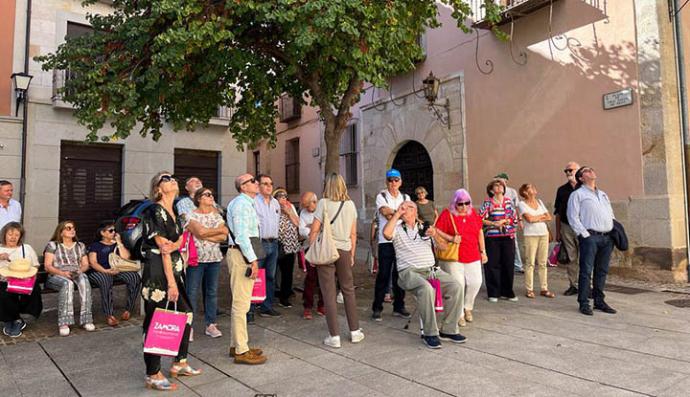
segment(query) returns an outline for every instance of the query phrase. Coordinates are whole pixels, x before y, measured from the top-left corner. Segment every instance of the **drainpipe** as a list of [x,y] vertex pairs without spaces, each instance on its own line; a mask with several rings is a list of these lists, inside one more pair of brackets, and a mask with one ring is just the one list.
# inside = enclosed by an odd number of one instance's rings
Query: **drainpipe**
[[[20,201],[22,208],[21,222],[24,224],[26,187],[26,165],[27,147],[28,125],[28,111],[29,101],[28,90],[26,91],[23,107],[22,132],[21,157],[20,186]],[[28,74],[29,70],[30,31],[31,26],[32,0],[27,0],[26,22],[25,39],[24,64],[24,73]]]
[[684,67],[685,63],[685,55],[682,38],[682,29],[680,16],[676,10],[680,9],[680,5],[678,0],[672,0],[673,8],[673,21],[674,47],[676,58],[676,63],[678,86],[681,139],[681,155],[683,164],[682,175],[684,194],[684,208],[686,231],[686,257],[688,264],[688,281],[690,281],[690,239],[688,205],[688,198],[690,194],[688,187],[690,183],[687,170],[690,169],[690,137],[688,133],[688,111],[687,78]]

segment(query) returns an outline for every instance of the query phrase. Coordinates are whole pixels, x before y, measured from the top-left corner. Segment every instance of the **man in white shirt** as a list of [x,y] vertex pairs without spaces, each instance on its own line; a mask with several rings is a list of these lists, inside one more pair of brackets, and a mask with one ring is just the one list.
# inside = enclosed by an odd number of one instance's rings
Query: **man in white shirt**
[[10,222],[17,222],[21,223],[22,209],[20,203],[12,198],[13,196],[13,187],[12,183],[6,180],[0,180],[0,229]]
[[[396,255],[392,242],[383,236],[383,227],[379,227],[378,250],[379,270],[376,277],[374,300],[372,304],[372,320],[377,321],[382,321],[383,304],[386,291],[392,280],[394,300],[393,305],[393,315],[404,318],[410,318],[410,313],[405,310],[405,291],[398,286],[398,271],[396,265]],[[402,203],[411,199],[399,190],[402,185],[401,173],[395,169],[389,169],[386,174],[386,182],[387,188],[379,193],[376,197],[377,214],[379,225],[385,225]]]
[[[303,297],[303,304],[304,308],[303,317],[306,321],[313,319],[312,312],[314,305],[314,292],[318,292],[319,299],[317,309],[317,313],[322,316],[325,315],[323,296],[318,285],[318,276],[316,268],[305,261],[306,269],[306,273],[304,282]],[[303,193],[300,200],[301,206],[299,231],[300,237],[304,239],[304,246],[305,253],[309,246],[308,238],[314,218],[314,214],[316,209],[318,200],[315,193],[310,191]]]
[[[428,348],[436,349],[442,347],[439,338],[455,343],[464,343],[466,338],[459,333],[459,321],[462,309],[462,298],[463,290],[458,282],[454,277],[435,266],[435,259],[431,240],[438,234],[433,226],[423,233],[423,226],[417,220],[417,205],[411,201],[404,201],[383,228],[383,234],[387,241],[391,241],[395,248],[400,287],[414,294],[417,299],[417,305],[423,324],[423,342]],[[437,323],[435,311],[436,291],[428,279],[438,279],[444,297],[440,331]],[[435,243],[444,248],[446,244],[445,240],[437,238]]]

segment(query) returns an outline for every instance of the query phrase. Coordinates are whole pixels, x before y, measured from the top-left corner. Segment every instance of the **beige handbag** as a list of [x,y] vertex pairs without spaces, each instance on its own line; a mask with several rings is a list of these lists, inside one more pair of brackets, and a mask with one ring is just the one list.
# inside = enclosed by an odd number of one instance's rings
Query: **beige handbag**
[[323,217],[321,230],[317,238],[310,244],[309,249],[306,253],[305,258],[311,265],[326,265],[335,263],[339,258],[339,254],[332,235],[331,225],[335,220],[339,214],[344,202],[342,202],[338,211],[333,221],[329,221],[327,210],[326,202],[324,202],[323,211]]
[[113,268],[121,272],[139,272],[141,269],[141,265],[140,261],[136,260],[125,259],[121,257],[118,253],[118,247],[116,247],[114,251],[109,254],[108,259],[109,265]]

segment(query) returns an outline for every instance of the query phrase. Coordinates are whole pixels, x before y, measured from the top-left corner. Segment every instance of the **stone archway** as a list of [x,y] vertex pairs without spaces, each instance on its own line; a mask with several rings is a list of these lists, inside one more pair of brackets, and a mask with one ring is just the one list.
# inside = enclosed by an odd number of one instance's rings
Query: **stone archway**
[[403,183],[401,191],[409,195],[413,200],[417,200],[414,191],[419,185],[425,187],[428,192],[428,198],[433,201],[434,195],[434,182],[433,184],[434,175],[432,162],[428,152],[424,146],[420,143],[412,140],[404,144],[398,151],[393,162],[392,167],[400,171],[402,175]]

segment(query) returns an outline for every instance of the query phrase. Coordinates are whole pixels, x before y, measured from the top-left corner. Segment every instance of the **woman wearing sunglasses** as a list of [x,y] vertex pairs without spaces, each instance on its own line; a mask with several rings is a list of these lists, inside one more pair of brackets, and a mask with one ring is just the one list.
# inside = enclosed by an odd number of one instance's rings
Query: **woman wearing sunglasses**
[[[184,287],[183,262],[179,249],[182,241],[183,229],[173,210],[174,201],[179,192],[178,184],[173,175],[166,171],[161,171],[151,179],[149,199],[154,202],[145,212],[143,219],[142,242],[143,261],[142,294],[144,301],[145,316],[143,324],[144,340],[156,308],[164,309],[167,307],[187,314],[187,320],[180,345],[169,372],[171,377],[200,375],[201,371],[192,368],[187,361],[188,348],[193,316],[193,311]],[[145,383],[147,388],[165,391],[173,391],[177,389],[177,384],[171,383],[161,372],[161,356],[144,352],[146,371]]]
[[473,210],[471,197],[465,189],[460,189],[455,191],[448,207],[442,211],[436,223],[436,228],[440,236],[449,242],[459,243],[458,262],[452,262],[440,261],[441,268],[456,279],[464,292],[461,298],[461,305],[465,311],[461,314],[459,322],[460,326],[466,326],[466,322],[472,322],[474,303],[482,283],[482,269],[481,265],[487,262],[484,237],[482,229],[482,218]]
[[141,285],[141,278],[137,272],[120,272],[109,265],[109,255],[116,250],[118,255],[125,259],[130,259],[130,252],[123,245],[119,235],[115,230],[115,224],[111,221],[107,221],[100,224],[96,232],[96,240],[87,248],[90,269],[87,273],[90,282],[98,286],[101,293],[101,301],[107,324],[111,326],[116,326],[120,323],[114,315],[113,295],[112,291],[114,280],[120,280],[126,283],[128,291],[126,308],[120,316],[121,321],[128,321],[136,304]]

